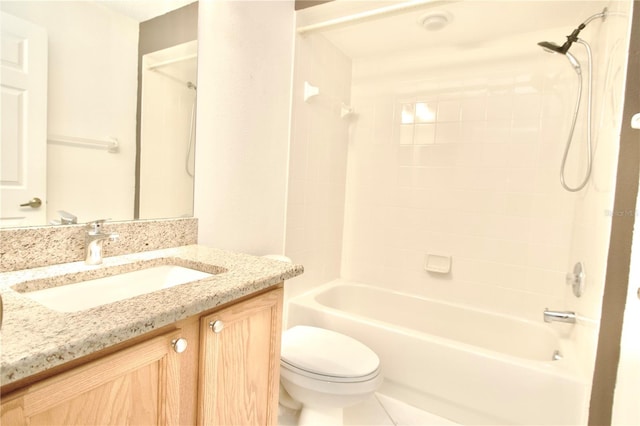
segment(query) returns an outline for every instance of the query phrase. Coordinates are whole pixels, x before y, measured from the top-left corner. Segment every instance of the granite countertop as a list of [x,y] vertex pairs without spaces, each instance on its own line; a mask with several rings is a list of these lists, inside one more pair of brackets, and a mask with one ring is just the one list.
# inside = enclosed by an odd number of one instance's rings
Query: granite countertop
[[[158,328],[198,314],[302,274],[303,266],[263,258],[195,245],[104,258],[102,265],[85,265],[83,261],[10,272],[0,273],[0,291],[4,304],[4,319],[0,335],[0,384],[5,385],[151,331]],[[217,274],[201,280],[77,312],[63,313],[51,310],[23,295],[18,291],[28,291],[140,269],[161,264],[170,264],[195,268]]]

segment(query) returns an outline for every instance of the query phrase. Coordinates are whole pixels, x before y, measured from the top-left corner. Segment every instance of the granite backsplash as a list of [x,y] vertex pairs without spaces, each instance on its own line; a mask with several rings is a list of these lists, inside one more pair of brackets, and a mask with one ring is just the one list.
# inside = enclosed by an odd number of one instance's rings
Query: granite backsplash
[[[79,261],[84,259],[85,234],[87,229],[85,224],[72,225],[32,227],[0,229],[0,272],[6,272],[71,262]],[[197,231],[198,221],[194,218],[175,219],[143,220],[115,222],[106,222],[102,228],[105,233],[115,232],[119,234],[119,240],[104,242],[104,257],[197,244]]]

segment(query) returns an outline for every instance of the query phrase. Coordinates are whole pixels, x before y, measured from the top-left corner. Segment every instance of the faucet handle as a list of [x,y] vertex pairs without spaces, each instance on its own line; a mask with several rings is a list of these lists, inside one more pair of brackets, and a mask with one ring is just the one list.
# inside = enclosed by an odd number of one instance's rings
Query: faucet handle
[[77,222],[77,216],[74,215],[66,211],[62,210],[58,210],[57,212],[60,216],[60,224],[76,224]]
[[111,219],[99,219],[87,223],[86,226],[90,231],[91,232],[96,233],[100,232],[102,226],[106,221]]

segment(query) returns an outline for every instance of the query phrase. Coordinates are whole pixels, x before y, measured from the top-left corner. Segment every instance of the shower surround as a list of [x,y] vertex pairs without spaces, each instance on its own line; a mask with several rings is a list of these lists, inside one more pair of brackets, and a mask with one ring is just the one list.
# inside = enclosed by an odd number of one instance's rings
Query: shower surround
[[[338,278],[542,323],[543,309],[576,311],[578,324],[545,324],[574,345],[576,368],[589,384],[593,371],[612,212],[629,24],[627,16],[632,2],[588,2],[454,2],[436,6],[452,17],[449,26],[438,32],[425,32],[414,23],[425,9],[297,36],[286,247],[286,254],[305,265],[307,273],[286,291],[290,298]],[[560,164],[574,108],[578,79],[564,57],[543,52],[537,44],[538,40],[560,40],[584,19],[605,9],[616,14],[592,22],[580,35],[592,45],[594,62],[593,112],[594,164],[590,183],[575,195],[562,189],[559,180]],[[585,170],[586,109],[583,102],[567,166],[566,179],[575,187]],[[587,278],[585,295],[576,299],[564,278],[578,260],[585,263]],[[424,261],[428,254],[452,257],[451,273],[443,274],[424,271]],[[320,95],[304,103],[302,89],[306,81],[320,88]],[[339,112],[341,102],[354,107],[355,115],[341,118]],[[312,8],[298,16],[299,25],[313,22]],[[584,65],[586,57],[578,45],[571,50]],[[420,46],[416,37],[429,38],[431,44]],[[586,422],[587,406],[581,408],[580,422]],[[324,9],[324,19],[337,9]],[[514,23],[502,26],[500,19]]]

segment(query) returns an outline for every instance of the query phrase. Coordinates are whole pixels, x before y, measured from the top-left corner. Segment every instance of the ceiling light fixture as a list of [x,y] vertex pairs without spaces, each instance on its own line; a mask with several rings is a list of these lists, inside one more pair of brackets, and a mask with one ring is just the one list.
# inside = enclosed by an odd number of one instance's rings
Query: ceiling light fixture
[[417,23],[425,29],[429,31],[438,31],[442,29],[449,24],[451,18],[449,14],[441,11],[435,12],[430,12],[426,14],[422,15],[418,18]]

